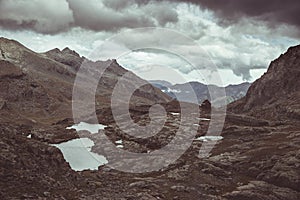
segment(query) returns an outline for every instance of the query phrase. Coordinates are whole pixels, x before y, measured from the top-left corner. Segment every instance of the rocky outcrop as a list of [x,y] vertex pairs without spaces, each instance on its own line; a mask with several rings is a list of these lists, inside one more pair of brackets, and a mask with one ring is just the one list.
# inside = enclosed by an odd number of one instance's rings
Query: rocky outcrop
[[269,122],[265,120],[259,119],[256,118],[243,115],[238,115],[230,113],[227,113],[226,118],[226,123],[231,124],[239,124],[239,125],[255,127],[268,126],[269,124]]
[[84,58],[82,57],[76,52],[68,48],[66,48],[61,51],[57,48],[54,49],[49,51],[45,53],[44,54],[48,57],[58,62],[69,66],[73,68],[77,71],[81,65],[84,60]]
[[[262,181],[251,181],[249,184],[238,187],[236,190],[228,194],[224,195],[225,198],[229,200],[252,200],[256,199],[273,200],[284,200],[282,199],[289,200],[293,200],[299,198],[299,194],[296,192],[288,188],[280,188]],[[271,191],[272,191],[272,193],[268,195],[266,195]]]
[[0,98],[0,110],[3,109],[7,108],[7,105],[6,100],[4,100]]
[[203,109],[207,111],[210,111],[212,107],[211,102],[208,100],[206,100],[202,102],[201,107]]
[[1,66],[0,73],[0,77],[1,79],[8,78],[19,78],[23,76],[24,74],[20,68],[9,62],[4,60],[0,60],[0,68]]
[[[65,161],[59,150],[44,143],[29,139],[22,135],[22,131],[26,131],[26,127],[14,127],[7,124],[1,124],[0,129],[0,179],[0,198],[5,199],[77,199],[81,193],[77,183],[80,176],[70,169],[69,165]],[[69,191],[67,192],[60,192],[62,191]]]

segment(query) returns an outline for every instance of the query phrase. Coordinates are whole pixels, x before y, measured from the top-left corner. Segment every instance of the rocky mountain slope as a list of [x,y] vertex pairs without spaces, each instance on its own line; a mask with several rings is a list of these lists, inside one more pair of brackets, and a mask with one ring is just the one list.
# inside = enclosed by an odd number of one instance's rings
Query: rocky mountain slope
[[[226,102],[231,103],[245,96],[251,84],[246,82],[241,84],[235,85],[231,85],[224,87],[220,87],[213,85],[208,86],[204,84],[197,82],[188,82],[190,83],[172,85],[172,84],[165,81],[149,81],[150,83],[156,87],[160,88],[163,92],[167,94],[173,98],[177,98],[181,100],[182,101],[190,102],[190,101],[189,97],[188,99],[186,93],[196,92],[195,93],[197,97],[199,105],[200,104],[206,99],[211,100],[209,93],[209,87],[213,89],[214,88],[219,91],[219,90],[224,88],[227,97]],[[190,91],[190,86],[193,90],[194,91]]]
[[[51,124],[72,117],[71,107],[73,86],[77,70],[85,59],[75,52],[67,48],[63,50],[55,49],[45,53],[35,53],[16,41],[0,38],[0,78],[0,97],[1,113],[5,113],[6,118],[0,120],[10,121],[13,117],[19,121],[26,121],[31,124],[35,122],[42,124]],[[127,71],[123,68],[114,60],[111,61],[99,61],[95,62],[89,61],[91,65],[94,65],[94,70],[104,67],[109,63],[110,65],[100,80],[96,95],[97,109],[110,107],[110,97],[114,87],[120,78]],[[138,103],[149,105],[159,102],[167,102],[171,99],[156,88],[148,84],[138,90],[132,99],[132,104]],[[133,79],[143,81],[132,73]]]
[[300,46],[296,46],[288,49],[288,51],[270,64],[268,71],[259,79],[252,84],[246,96],[242,99],[234,103],[230,107],[231,110],[238,113],[247,113],[252,116],[275,120],[300,120],[300,105],[299,101],[300,97],[300,89],[299,91],[300,83],[299,79],[300,73]]
[[[275,87],[283,87],[285,78],[277,81],[277,76],[267,75],[273,71],[273,66],[262,78],[271,76],[267,81],[258,80],[262,85],[255,84],[244,99],[230,105],[230,109],[236,113],[227,113],[226,121],[221,135],[224,139],[220,140],[207,158],[198,158],[200,147],[210,141],[201,138],[193,141],[189,149],[174,163],[160,170],[147,173],[126,173],[112,169],[105,165],[101,166],[96,170],[86,170],[78,172],[71,169],[70,164],[66,162],[62,153],[52,145],[80,137],[87,137],[96,143],[90,150],[94,153],[102,153],[105,146],[99,135],[106,135],[112,143],[122,140],[122,150],[144,154],[157,150],[169,143],[177,132],[181,123],[180,110],[176,101],[172,101],[158,89],[148,85],[135,93],[131,103],[131,116],[136,123],[143,125],[149,123],[149,107],[154,103],[160,103],[167,108],[167,119],[161,131],[157,134],[148,138],[138,138],[128,135],[115,122],[109,109],[109,98],[115,83],[126,71],[114,61],[99,84],[96,96],[96,113],[99,121],[107,126],[96,134],[91,134],[85,131],[66,130],[66,127],[73,125],[71,106],[72,86],[79,63],[84,59],[75,52],[65,49],[61,51],[57,49],[41,54],[34,53],[17,42],[1,38],[0,43],[1,54],[0,71],[0,199],[100,199],[153,200],[157,199],[170,200],[176,199],[189,200],[254,200],[259,199],[282,200],[300,200],[300,166],[300,127],[298,123],[292,123],[294,119],[287,115],[284,122],[276,123],[267,114],[275,108],[269,107],[264,110],[259,106],[267,106],[255,93],[262,95]],[[299,63],[298,48],[291,48],[288,53],[273,63],[280,63],[277,74],[284,73],[284,77],[291,77],[286,88],[299,84],[299,80],[294,77],[297,67],[292,65]],[[209,109],[201,109],[200,113],[193,113],[185,120],[189,121],[199,118],[196,137],[205,136],[211,122]],[[269,105],[282,105],[291,109],[300,104],[296,88],[288,89],[280,99],[274,98]],[[92,64],[99,67],[106,63],[98,61]],[[283,91],[272,90],[275,98]],[[283,66],[288,66],[289,70],[282,72]],[[245,102],[261,103],[254,106]],[[253,106],[249,110],[246,105]],[[260,87],[265,89],[260,93]],[[187,108],[191,104],[184,104]],[[256,116],[263,116],[266,120]],[[243,112],[251,114],[246,116]]]

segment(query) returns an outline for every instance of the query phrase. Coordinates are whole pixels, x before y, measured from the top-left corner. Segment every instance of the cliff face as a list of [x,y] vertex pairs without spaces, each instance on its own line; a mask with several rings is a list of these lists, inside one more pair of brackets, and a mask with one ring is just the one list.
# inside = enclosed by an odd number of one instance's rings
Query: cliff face
[[242,99],[230,105],[228,110],[238,113],[246,113],[256,117],[258,117],[275,120],[300,120],[300,89],[299,91],[300,83],[300,46],[296,46],[290,48],[287,52],[271,63],[267,72],[250,87],[246,96]]

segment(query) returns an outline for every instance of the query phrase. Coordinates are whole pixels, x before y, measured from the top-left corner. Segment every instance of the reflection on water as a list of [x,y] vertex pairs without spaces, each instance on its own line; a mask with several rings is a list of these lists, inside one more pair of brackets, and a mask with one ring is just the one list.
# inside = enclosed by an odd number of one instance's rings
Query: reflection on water
[[68,129],[76,129],[76,131],[79,131],[84,130],[88,131],[93,134],[98,133],[99,130],[103,130],[103,129],[108,126],[106,126],[101,124],[90,124],[85,122],[81,122],[78,124],[74,125],[70,127],[65,128]]
[[103,165],[108,163],[107,159],[104,156],[91,152],[91,148],[94,146],[94,142],[91,140],[87,138],[78,138],[80,139],[75,139],[59,144],[54,144],[52,145],[60,149],[65,159],[70,165],[73,170],[77,171],[88,170],[86,169],[93,170],[97,170],[99,166]]

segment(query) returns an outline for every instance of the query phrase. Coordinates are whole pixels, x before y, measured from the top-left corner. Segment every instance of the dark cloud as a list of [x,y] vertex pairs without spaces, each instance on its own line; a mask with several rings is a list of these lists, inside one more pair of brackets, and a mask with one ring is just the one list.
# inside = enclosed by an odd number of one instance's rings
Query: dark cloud
[[26,29],[41,33],[47,33],[54,34],[68,30],[73,27],[80,27],[97,31],[114,31],[123,28],[132,28],[150,26],[164,26],[169,23],[174,23],[178,22],[178,12],[175,10],[176,6],[174,2],[182,2],[191,3],[214,11],[220,17],[221,21],[231,23],[239,21],[242,17],[252,17],[260,20],[267,21],[269,25],[274,26],[278,25],[278,22],[294,25],[300,28],[300,19],[299,15],[300,7],[300,0],[274,0],[270,1],[256,0],[171,0],[167,1],[157,0],[88,0],[33,0],[29,1],[11,0],[0,0],[0,27],[12,30],[19,30]]
[[132,2],[131,2],[127,0],[104,0],[103,2],[105,6],[112,8],[116,10],[121,10],[129,6]]
[[132,1],[124,0],[103,0],[104,5],[106,5],[108,7],[112,8],[116,10],[120,10],[124,9],[133,4],[137,4],[139,6],[145,5],[149,3],[151,1],[149,0],[130,0]]
[[21,21],[10,19],[0,19],[0,23],[2,27],[4,27],[8,29],[16,30],[29,29],[33,29],[37,26],[35,25],[39,22],[36,20],[19,20]]
[[[97,31],[112,31],[117,30],[124,27],[130,28],[134,28],[144,26],[154,26],[154,22],[153,19],[139,13],[134,12],[130,12],[130,8],[127,8],[125,12],[116,11],[110,8],[103,5],[100,1],[94,0],[87,1],[83,0],[68,0],[70,8],[73,12],[75,24],[77,26]],[[118,7],[120,5],[114,5]]]
[[169,7],[169,4],[146,0],[141,1],[137,0],[130,1],[124,0],[88,0],[33,0],[29,1],[11,0],[0,0],[0,27],[11,30],[32,30],[39,33],[54,34],[66,31],[73,27],[79,27],[96,31],[116,31],[123,28],[133,28],[149,26],[165,26],[168,22],[173,23],[177,22],[177,14],[173,7]]
[[294,25],[300,28],[300,19],[299,15],[300,9],[300,0],[274,0],[270,1],[266,0],[176,0],[182,2],[187,2],[196,4],[200,5],[205,8],[207,8],[216,12],[216,14],[224,18],[229,21],[233,22],[238,20],[242,17],[253,17],[270,22],[271,25],[275,25],[279,22]]
[[66,30],[70,27],[73,22],[73,18],[72,11],[70,10],[67,2],[59,0],[50,0],[52,1],[42,0],[21,1],[13,0],[0,0],[0,27],[7,29],[14,30],[28,29],[33,30],[37,32],[44,33],[55,33],[60,32]]
[[[256,0],[171,0],[164,1],[160,0],[42,0],[0,0],[0,32],[5,33],[6,37],[18,36],[21,40],[28,40],[27,45],[36,42],[37,48],[46,48],[50,44],[51,48],[58,46],[73,44],[75,49],[82,48],[82,52],[87,52],[98,44],[95,40],[103,40],[124,28],[134,28],[151,26],[166,27],[179,31],[195,39],[209,54],[214,63],[221,69],[230,69],[237,75],[248,81],[251,77],[251,73],[267,67],[269,62],[285,51],[287,47],[299,43],[300,31],[300,20],[298,16],[300,0],[274,0],[270,1]],[[172,45],[175,41],[181,45],[173,47],[183,52],[188,52],[195,60],[199,60],[199,52],[193,52],[193,47],[171,35],[162,40],[162,35],[146,31],[124,36],[120,42],[126,47],[142,44],[146,41],[150,44],[159,42],[162,47]],[[177,65],[181,73],[191,74],[193,69],[188,66]],[[132,65],[137,65],[142,57],[137,57]],[[116,47],[111,44],[107,51],[115,51]],[[40,33],[53,35],[42,38]],[[177,64],[170,59],[165,59],[173,65]],[[296,26],[287,28],[284,23]],[[209,9],[214,12],[205,12],[203,8]],[[218,21],[230,23],[225,26]],[[162,62],[165,58],[155,59]],[[16,31],[14,30],[32,30],[30,31]],[[200,62],[198,66],[205,66]],[[32,39],[35,34],[37,39]],[[185,3],[192,3],[191,6]],[[46,41],[51,38],[51,42]]]

